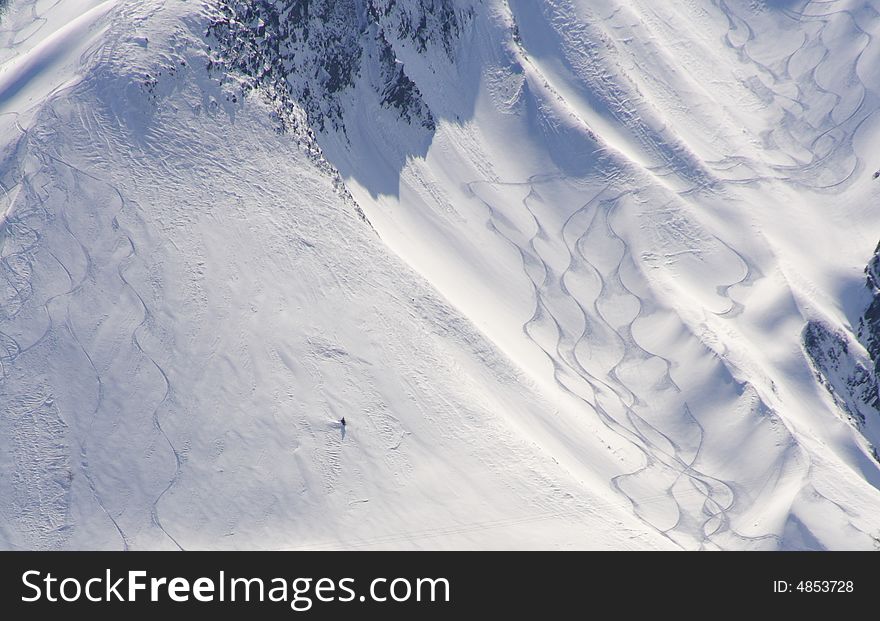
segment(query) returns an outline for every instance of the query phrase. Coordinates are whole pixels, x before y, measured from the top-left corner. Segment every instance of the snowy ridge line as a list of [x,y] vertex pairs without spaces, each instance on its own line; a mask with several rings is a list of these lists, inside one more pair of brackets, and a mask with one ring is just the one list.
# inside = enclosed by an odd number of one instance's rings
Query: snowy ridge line
[[[654,112],[652,104],[644,99],[632,86],[624,73],[613,73],[608,66],[604,48],[605,36],[603,31],[595,29],[591,20],[581,20],[573,0],[560,0],[542,5],[548,22],[558,27],[566,55],[565,62],[574,70],[578,70],[578,76],[591,97],[596,98],[598,103],[592,106],[606,110],[619,127],[604,127],[605,131],[614,131],[616,136],[605,135],[595,125],[602,116],[584,117],[587,107],[577,100],[581,93],[562,93],[552,79],[525,47],[518,45],[519,61],[533,67],[545,82],[544,86],[577,118],[581,119],[594,135],[625,162],[647,171],[658,179],[663,179],[657,172],[663,169],[691,186],[711,187],[718,182],[699,159],[667,125],[657,130],[657,119],[646,117]],[[627,143],[633,139],[638,146],[640,154],[633,153]],[[643,154],[650,154],[655,164],[639,160]],[[623,137],[623,144],[616,144],[618,136]],[[600,21],[610,21],[610,16]]]

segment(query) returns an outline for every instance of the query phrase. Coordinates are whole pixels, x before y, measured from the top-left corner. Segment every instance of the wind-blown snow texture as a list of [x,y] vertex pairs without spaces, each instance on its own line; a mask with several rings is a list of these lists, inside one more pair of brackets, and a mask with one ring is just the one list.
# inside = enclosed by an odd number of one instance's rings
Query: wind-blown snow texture
[[202,0],[11,0],[0,18],[0,546],[7,548],[503,548],[870,549],[880,546],[879,277],[874,251],[880,236],[876,147],[880,134],[880,3],[874,1],[624,0]]

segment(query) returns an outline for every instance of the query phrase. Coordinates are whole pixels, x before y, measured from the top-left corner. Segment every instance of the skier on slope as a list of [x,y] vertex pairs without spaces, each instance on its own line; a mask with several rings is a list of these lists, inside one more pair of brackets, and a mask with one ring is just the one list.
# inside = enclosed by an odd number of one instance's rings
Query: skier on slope
[[346,426],[346,422],[345,417],[343,417],[340,419],[340,423],[342,427],[344,427]]

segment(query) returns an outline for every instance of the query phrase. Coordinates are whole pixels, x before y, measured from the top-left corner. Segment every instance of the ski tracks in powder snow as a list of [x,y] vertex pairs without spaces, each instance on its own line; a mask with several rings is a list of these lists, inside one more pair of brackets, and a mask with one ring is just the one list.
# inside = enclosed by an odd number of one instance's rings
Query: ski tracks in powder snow
[[[95,270],[115,270],[120,286],[118,304],[125,306],[120,314],[130,317],[129,344],[134,351],[154,372],[137,365],[132,369],[140,383],[156,374],[151,394],[153,426],[166,445],[172,462],[172,475],[152,502],[150,513],[152,522],[179,550],[183,547],[163,526],[160,516],[160,502],[180,477],[182,456],[162,424],[161,413],[173,397],[171,383],[163,367],[143,345],[143,334],[149,331],[152,319],[148,303],[127,276],[127,271],[138,258],[136,244],[121,222],[122,218],[133,215],[123,195],[117,187],[68,162],[53,149],[45,148],[46,136],[33,139],[24,128],[18,126],[33,155],[36,168],[22,175],[20,192],[37,197],[44,214],[37,219],[44,223],[58,222],[82,255],[76,265],[68,266],[63,259],[46,247],[45,251],[63,271],[69,285],[67,290],[49,296],[39,303],[47,322],[42,334],[26,347],[21,347],[13,337],[0,332],[0,338],[5,345],[0,365],[12,365],[17,358],[51,339],[54,331],[64,330],[79,349],[94,382],[94,406],[85,428],[75,428],[80,451],[80,470],[96,503],[118,533],[122,549],[128,549],[132,542],[119,518],[124,508],[115,510],[108,506],[96,474],[93,447],[101,444],[101,435],[114,427],[110,419],[119,414],[107,399],[108,387],[105,377],[113,365],[113,354],[122,344],[116,343],[109,350],[96,344],[101,318],[93,318],[97,325],[82,324],[83,315],[71,312],[79,293],[96,282]],[[42,249],[43,233],[25,222],[26,216],[10,208],[11,215],[5,225],[16,232],[16,239],[31,238],[32,242],[3,257],[6,267],[20,258],[27,260]],[[101,205],[104,193],[117,205],[113,209],[92,209],[68,195],[50,200],[52,192],[63,186],[59,180],[64,175],[72,176],[74,188],[96,193],[93,202]],[[90,248],[88,217],[109,218],[109,228],[118,233],[113,247]],[[33,289],[26,279],[16,285],[18,309],[25,305],[27,293]],[[15,314],[6,303],[7,319],[15,319]],[[97,360],[92,348],[101,350],[102,358]],[[102,255],[99,263],[92,255],[96,251]],[[143,447],[144,452],[152,452],[153,448]],[[6,273],[22,273],[11,270]]]
[[[616,476],[610,484],[627,499],[639,517],[677,543],[713,548],[712,536],[724,531],[742,541],[759,545],[763,539],[775,539],[775,535],[746,535],[735,532],[728,514],[737,501],[733,485],[699,469],[706,430],[681,397],[681,390],[671,375],[674,362],[641,346],[632,332],[635,322],[652,322],[644,300],[630,290],[623,280],[641,279],[626,241],[615,232],[612,222],[616,208],[623,200],[633,199],[632,192],[617,190],[609,183],[566,219],[560,231],[548,230],[530,204],[541,200],[540,184],[563,181],[559,175],[537,175],[524,182],[505,183],[478,180],[467,183],[468,192],[488,208],[488,226],[518,251],[535,300],[534,314],[523,326],[523,334],[543,351],[551,365],[558,388],[589,406],[609,429],[633,445],[641,453],[644,463],[639,469]],[[522,188],[521,208],[532,223],[533,234],[527,240],[511,228],[511,218],[480,193],[480,186],[510,186]],[[646,402],[670,402],[669,394],[693,427],[676,433],[662,430],[663,416],[655,423],[648,419],[658,415],[656,408],[646,408]],[[565,244],[566,266],[561,272],[541,254],[559,252],[559,240]],[[644,475],[665,481],[661,495],[637,484]],[[735,283],[718,284],[719,292],[748,281],[752,272],[745,266],[745,275]],[[696,512],[678,502],[696,496],[702,499]],[[633,375],[635,369],[644,376],[637,386],[630,386],[624,376]],[[594,358],[589,354],[597,346],[617,353]]]

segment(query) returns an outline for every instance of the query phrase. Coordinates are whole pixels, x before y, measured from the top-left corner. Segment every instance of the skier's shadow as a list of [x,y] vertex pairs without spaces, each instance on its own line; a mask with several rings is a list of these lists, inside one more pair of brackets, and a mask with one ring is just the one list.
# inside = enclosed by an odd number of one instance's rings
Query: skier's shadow
[[341,441],[344,441],[346,436],[347,431],[346,428],[346,424],[342,422],[338,422],[336,423],[340,430],[341,436]]

